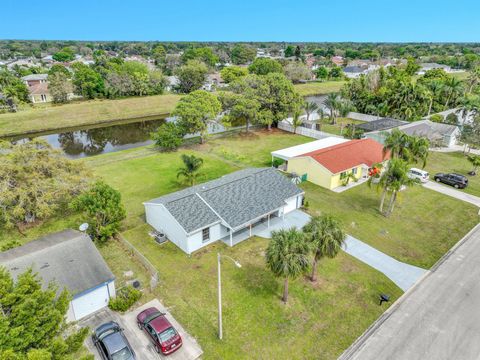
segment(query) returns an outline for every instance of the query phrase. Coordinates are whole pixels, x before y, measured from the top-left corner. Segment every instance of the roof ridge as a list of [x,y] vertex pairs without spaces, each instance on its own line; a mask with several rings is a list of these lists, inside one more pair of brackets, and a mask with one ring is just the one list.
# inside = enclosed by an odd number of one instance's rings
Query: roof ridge
[[354,139],[343,143],[337,144],[324,148],[312,151],[302,154],[295,156],[297,157],[308,156],[322,154],[337,149],[355,145],[356,144],[367,141],[367,140],[374,141],[373,139],[368,138],[364,138],[362,139]]

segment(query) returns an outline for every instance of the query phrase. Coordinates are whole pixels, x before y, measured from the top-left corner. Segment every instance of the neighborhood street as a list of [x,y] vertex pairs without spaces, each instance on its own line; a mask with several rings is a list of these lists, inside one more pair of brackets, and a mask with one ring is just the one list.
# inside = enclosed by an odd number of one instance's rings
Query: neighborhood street
[[478,307],[480,296],[480,284],[478,280],[480,276],[480,227],[478,226],[470,233],[437,264],[426,277],[401,298],[348,349],[340,358],[341,360],[354,359],[370,360],[377,359],[405,360],[428,359],[445,360],[450,359],[463,360],[478,359],[480,355],[480,312]]
[[456,198],[456,199],[464,201],[480,207],[480,197],[475,196],[454,188],[453,187],[432,181],[429,181],[423,184],[425,188],[433,190],[443,194],[449,196]]

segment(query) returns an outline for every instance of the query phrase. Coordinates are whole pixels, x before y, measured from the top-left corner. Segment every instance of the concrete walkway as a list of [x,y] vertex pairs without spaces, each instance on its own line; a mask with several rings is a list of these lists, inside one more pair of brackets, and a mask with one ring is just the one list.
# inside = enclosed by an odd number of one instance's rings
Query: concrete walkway
[[480,197],[475,196],[456,189],[448,185],[446,185],[432,181],[423,184],[424,187],[455,198],[472,204],[480,207]]
[[381,272],[385,275],[404,291],[408,290],[411,287],[425,274],[427,270],[401,262],[383,253],[355,238],[349,235],[348,234],[346,241],[346,245],[343,250],[347,253]]

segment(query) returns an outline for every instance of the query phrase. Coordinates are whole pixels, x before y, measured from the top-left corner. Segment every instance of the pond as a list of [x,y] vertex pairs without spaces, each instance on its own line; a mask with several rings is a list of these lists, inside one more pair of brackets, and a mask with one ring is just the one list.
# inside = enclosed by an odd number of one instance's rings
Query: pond
[[156,130],[159,126],[165,122],[165,118],[158,118],[160,119],[119,124],[100,127],[78,128],[58,133],[44,134],[34,134],[23,137],[13,139],[13,142],[18,142],[27,141],[35,137],[46,140],[52,147],[63,150],[67,157],[72,158],[78,158],[123,150],[146,145],[153,143],[150,134]]

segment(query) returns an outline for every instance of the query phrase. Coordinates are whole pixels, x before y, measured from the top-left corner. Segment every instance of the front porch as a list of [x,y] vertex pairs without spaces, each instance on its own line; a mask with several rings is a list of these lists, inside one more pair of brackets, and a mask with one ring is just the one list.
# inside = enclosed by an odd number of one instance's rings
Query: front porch
[[253,236],[257,236],[267,238],[271,238],[271,232],[275,230],[286,229],[293,227],[301,228],[310,220],[310,216],[302,211],[297,209],[290,212],[289,213],[279,217],[271,215],[269,222],[267,217],[258,222],[235,232],[231,236],[227,236],[221,239],[226,244],[229,246],[233,246]]

